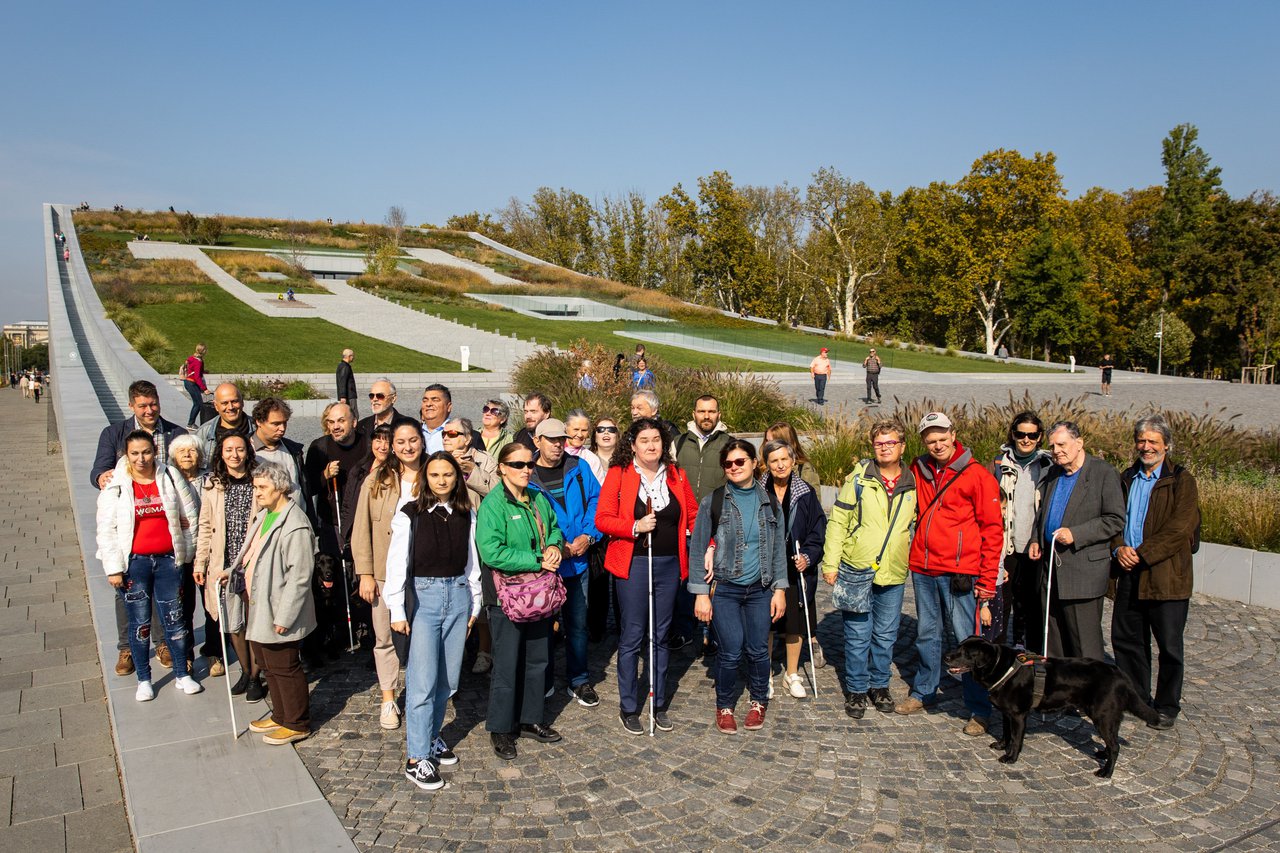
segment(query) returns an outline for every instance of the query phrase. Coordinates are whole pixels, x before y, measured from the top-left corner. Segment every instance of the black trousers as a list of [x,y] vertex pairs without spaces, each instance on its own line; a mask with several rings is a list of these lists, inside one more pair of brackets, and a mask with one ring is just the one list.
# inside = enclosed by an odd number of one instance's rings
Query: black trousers
[[1104,656],[1101,622],[1103,607],[1103,597],[1083,599],[1061,599],[1055,593],[1050,603],[1049,635],[1047,655],[1051,657],[1079,657],[1103,660]]
[[513,733],[519,724],[539,724],[544,722],[546,675],[549,656],[552,618],[526,623],[512,623],[498,606],[488,606],[488,613],[493,652],[486,730],[492,733]]
[[1024,553],[1012,553],[1005,556],[1004,567],[1008,577],[1004,601],[1005,613],[1004,625],[1011,626],[1011,641],[1043,654],[1043,650],[1038,648],[1043,638],[1043,615],[1040,586],[1043,582],[1039,575],[1038,561],[1033,561]]
[[866,375],[867,399],[869,403],[872,398],[873,390],[876,401],[880,401],[881,397],[878,380],[879,380],[879,373],[869,373]]
[[1153,706],[1158,712],[1176,717],[1179,712],[1184,676],[1184,632],[1189,609],[1189,600],[1142,600],[1137,597],[1138,583],[1132,572],[1123,572],[1118,580],[1111,627],[1112,643],[1117,666],[1133,683],[1140,697],[1151,704],[1151,681],[1152,675],[1151,640],[1154,635],[1157,644],[1159,669]]

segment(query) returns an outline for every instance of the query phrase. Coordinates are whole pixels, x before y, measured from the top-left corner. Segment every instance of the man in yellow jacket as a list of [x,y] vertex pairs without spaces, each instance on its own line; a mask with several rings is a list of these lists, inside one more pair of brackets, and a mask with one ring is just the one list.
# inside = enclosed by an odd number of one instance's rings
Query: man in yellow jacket
[[913,475],[901,462],[905,449],[905,428],[895,421],[881,420],[872,425],[870,433],[875,458],[859,462],[845,480],[828,521],[822,567],[823,580],[834,586],[833,601],[842,615],[845,647],[845,712],[853,719],[862,719],[869,699],[881,713],[893,713],[895,704],[888,689],[893,650],[900,621],[911,537],[916,515],[916,490]]

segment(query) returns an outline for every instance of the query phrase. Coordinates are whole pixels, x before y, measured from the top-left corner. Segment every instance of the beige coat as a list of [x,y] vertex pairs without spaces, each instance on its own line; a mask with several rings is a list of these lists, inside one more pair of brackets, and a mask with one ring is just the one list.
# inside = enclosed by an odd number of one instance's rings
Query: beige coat
[[370,575],[380,582],[385,581],[387,557],[391,538],[391,523],[397,510],[399,501],[399,483],[395,484],[378,495],[373,495],[371,489],[376,474],[370,474],[360,486],[357,505],[354,513],[351,537],[351,544],[356,576]]
[[[201,498],[194,563],[194,571],[198,573],[223,572],[227,563],[226,544],[225,489],[206,476],[200,492]],[[206,581],[204,592],[205,607],[210,614],[217,614],[216,584]],[[255,502],[250,509],[251,520],[259,510]]]
[[[311,526],[303,510],[291,501],[286,501],[281,514],[264,539],[252,574],[245,638],[256,643],[276,644],[303,639],[314,630],[317,624],[311,584],[316,542]],[[237,560],[242,561],[253,540],[252,533],[260,528],[266,511],[260,509],[250,523],[249,532]],[[273,628],[278,625],[288,630],[278,635]]]
[[468,454],[475,467],[471,473],[466,478],[466,482],[473,509],[478,509],[481,501],[499,482],[498,465],[496,458],[485,452],[473,450],[468,450]]

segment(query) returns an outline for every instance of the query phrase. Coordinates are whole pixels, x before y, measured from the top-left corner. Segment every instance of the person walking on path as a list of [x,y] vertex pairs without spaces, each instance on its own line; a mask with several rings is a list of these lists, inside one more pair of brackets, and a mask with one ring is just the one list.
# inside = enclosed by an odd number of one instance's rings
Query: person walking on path
[[30,381],[30,392],[36,404],[40,403],[40,398],[43,384],[41,375],[37,372],[32,377]]
[[[1179,715],[1184,673],[1183,638],[1193,586],[1192,554],[1198,545],[1199,504],[1196,480],[1186,469],[1167,460],[1172,444],[1172,431],[1163,416],[1155,415],[1140,419],[1133,428],[1137,460],[1121,475],[1122,490],[1127,499],[1125,529],[1112,543],[1114,556],[1111,567],[1114,599],[1111,634],[1116,665],[1129,677],[1140,695],[1160,714],[1155,729],[1171,729]],[[1157,643],[1159,668],[1154,701],[1150,700],[1152,674],[1150,645],[1153,634]]]
[[[974,634],[978,602],[990,600],[995,595],[1003,549],[1003,525],[1000,512],[998,483],[987,469],[973,459],[971,452],[958,442],[953,423],[944,412],[930,412],[922,418],[917,427],[927,451],[910,465],[917,491],[917,524],[909,556],[917,614],[916,650],[920,660],[908,698],[894,709],[904,715],[918,713],[934,702],[942,672],[943,637],[947,629],[960,641]],[[980,737],[986,730],[992,710],[987,692],[966,672],[962,678],[965,707],[970,716],[963,733]]]
[[181,566],[191,561],[194,554],[194,535],[198,519],[195,502],[186,479],[172,467],[157,465],[154,438],[145,430],[135,430],[126,437],[126,453],[118,462],[111,480],[100,492],[97,503],[97,556],[128,612],[128,637],[138,683],[135,697],[140,703],[154,698],[150,660],[151,623],[154,600],[171,654],[176,686],[187,694],[198,694],[204,688],[190,676],[187,648],[191,639],[183,624]]
[[866,403],[871,404],[873,390],[875,397],[875,403],[880,404],[882,400],[879,385],[879,379],[882,369],[882,362],[874,347],[869,350],[868,356],[863,360],[862,364],[866,372]]
[[238,556],[232,582],[234,588],[244,587],[247,608],[246,636],[257,664],[265,674],[272,703],[272,714],[249,725],[250,731],[263,735],[263,743],[280,746],[310,737],[311,727],[307,678],[301,664],[301,642],[316,626],[311,580],[314,569],[315,539],[310,520],[290,496],[292,477],[282,466],[268,462],[259,464],[253,473],[254,498],[259,510],[249,526],[249,534]]
[[[1115,469],[1100,458],[1088,455],[1078,426],[1068,420],[1055,423],[1048,432],[1049,448],[1055,464],[1040,485],[1040,506],[1028,555],[1034,560],[1053,559],[1051,588],[1047,589],[1042,600],[1049,613],[1048,648],[1039,648],[1044,635],[1034,637],[1035,651],[1054,657],[1082,657],[1103,660],[1104,654],[1101,624],[1104,596],[1107,590],[1112,537],[1122,533],[1125,525],[1125,504],[1120,479]],[[1036,587],[1045,590],[1048,577]]]
[[189,414],[187,428],[194,431],[199,425],[204,396],[208,391],[204,378],[205,368],[204,359],[207,349],[205,343],[198,343],[193,354],[185,360],[180,373],[180,377],[183,381],[184,387],[192,400],[192,407]]
[[341,358],[335,373],[336,399],[350,407],[353,424],[358,422],[359,418],[358,409],[358,393],[352,365],[355,355],[353,349],[348,348],[343,350]]
[[[747,660],[749,707],[743,726],[750,731],[764,727],[770,677],[768,642],[770,624],[786,614],[787,540],[782,511],[771,494],[755,480],[755,447],[749,442],[736,438],[721,449],[720,458],[728,482],[715,490],[699,504],[689,553],[694,566],[703,572],[688,579],[689,591],[695,595],[695,616],[704,622],[712,622],[719,642],[715,679],[716,709],[714,723],[719,733],[737,734],[736,714],[738,665],[745,654]],[[708,550],[713,550],[711,571],[705,571]]]
[[1111,396],[1111,392],[1112,376],[1115,363],[1111,353],[1104,354],[1099,364],[1101,375],[1101,392],[1103,396]]
[[481,503],[476,522],[476,545],[482,564],[481,582],[493,643],[493,658],[486,724],[496,756],[509,762],[517,757],[516,737],[527,737],[545,744],[561,741],[559,732],[544,723],[546,678],[554,614],[516,621],[504,608],[497,589],[520,574],[535,579],[542,572],[558,572],[565,540],[555,521],[554,510],[542,491],[528,488],[533,464],[533,453],[520,442],[513,442],[502,449],[498,460],[503,487],[492,490]]
[[916,488],[913,473],[900,463],[905,450],[905,428],[895,421],[881,420],[869,429],[875,458],[861,461],[845,480],[836,499],[827,528],[822,568],[823,580],[834,588],[832,598],[841,615],[844,643],[844,705],[847,716],[861,720],[869,701],[882,714],[896,710],[889,688],[893,651],[900,621],[911,539],[916,517]]
[[811,361],[810,370],[814,383],[817,405],[825,405],[825,389],[832,372],[832,365],[828,356],[829,348],[823,347],[815,358]]
[[615,579],[619,621],[617,668],[621,723],[628,734],[641,735],[645,732],[638,718],[647,695],[638,678],[640,654],[649,625],[650,606],[653,610],[651,671],[654,723],[661,732],[673,729],[667,714],[668,696],[666,681],[670,650],[663,640],[668,636],[675,606],[677,587],[688,578],[688,536],[693,530],[698,506],[686,473],[676,465],[660,423],[652,418],[640,418],[631,424],[613,456],[598,502],[595,527],[609,537],[604,566]]
[[440,452],[428,457],[424,471],[426,484],[415,499],[404,505],[393,517],[384,591],[393,631],[410,637],[405,672],[405,722],[407,742],[406,778],[425,791],[444,787],[438,767],[457,765],[458,759],[441,735],[449,699],[458,691],[465,640],[481,609],[482,597],[479,560],[475,542],[476,518],[458,463],[449,452]]

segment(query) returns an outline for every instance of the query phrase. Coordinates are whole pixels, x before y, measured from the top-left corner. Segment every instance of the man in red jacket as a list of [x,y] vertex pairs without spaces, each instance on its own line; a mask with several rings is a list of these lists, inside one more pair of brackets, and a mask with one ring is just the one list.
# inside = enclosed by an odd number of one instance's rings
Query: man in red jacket
[[[944,620],[958,640],[974,635],[977,606],[995,596],[1003,547],[1003,527],[998,482],[957,440],[952,422],[945,413],[931,412],[923,417],[918,428],[928,452],[911,463],[917,486],[917,523],[909,558],[918,621],[916,647],[920,659],[910,696],[895,709],[899,714],[915,714],[934,702],[942,671],[941,661]],[[962,679],[965,704],[970,717],[963,731],[975,737],[985,733],[992,708],[987,693],[967,672]]]

